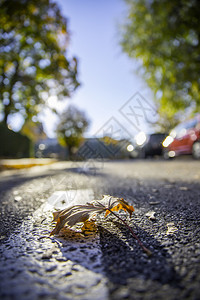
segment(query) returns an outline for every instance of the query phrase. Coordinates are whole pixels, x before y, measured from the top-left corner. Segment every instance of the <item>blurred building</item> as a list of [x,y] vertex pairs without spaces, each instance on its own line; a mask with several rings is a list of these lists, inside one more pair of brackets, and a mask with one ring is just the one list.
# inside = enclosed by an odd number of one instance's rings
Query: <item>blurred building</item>
[[[76,153],[75,157],[77,160],[98,159],[121,159],[128,158],[129,154],[127,151],[127,146],[130,142],[126,140],[115,141],[107,139],[91,138],[86,138]],[[67,149],[61,146],[58,142],[56,138],[48,138],[39,140],[35,145],[35,157],[44,157],[53,158],[64,159],[68,158]]]
[[40,158],[52,158],[65,159],[66,157],[66,149],[59,144],[56,138],[47,138],[45,139],[39,139],[35,144],[35,157]]
[[82,160],[87,159],[99,159],[103,158],[108,159],[119,159],[128,158],[129,155],[127,151],[127,146],[130,142],[126,140],[122,140],[118,141],[119,140],[114,140],[108,137],[104,137],[106,138],[91,138],[85,139],[84,143],[82,144],[77,153],[77,158]]

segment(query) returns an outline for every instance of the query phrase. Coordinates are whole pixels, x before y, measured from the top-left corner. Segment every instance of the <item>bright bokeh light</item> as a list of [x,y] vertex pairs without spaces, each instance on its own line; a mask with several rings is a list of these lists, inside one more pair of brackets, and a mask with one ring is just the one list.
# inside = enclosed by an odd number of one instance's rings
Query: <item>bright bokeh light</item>
[[133,145],[131,144],[130,143],[127,147],[127,151],[130,152],[132,152],[134,149]]
[[20,113],[16,113],[12,115],[9,115],[8,118],[8,127],[9,129],[14,131],[17,132],[20,130],[24,123],[24,119],[22,115]]
[[174,129],[170,132],[170,136],[174,138],[176,137],[176,130]]
[[53,95],[49,97],[48,100],[48,104],[50,108],[56,108],[58,104],[58,100],[57,96]]
[[136,142],[137,145],[140,146],[144,144],[146,142],[147,138],[146,134],[143,132],[141,132],[137,134],[135,138]]
[[45,144],[41,143],[40,145],[39,143],[39,149],[41,150],[45,150],[46,147]]
[[173,142],[174,138],[171,136],[167,136],[163,142],[163,144],[162,142],[163,147],[167,147]]
[[175,152],[173,151],[169,151],[168,156],[171,158],[175,157]]

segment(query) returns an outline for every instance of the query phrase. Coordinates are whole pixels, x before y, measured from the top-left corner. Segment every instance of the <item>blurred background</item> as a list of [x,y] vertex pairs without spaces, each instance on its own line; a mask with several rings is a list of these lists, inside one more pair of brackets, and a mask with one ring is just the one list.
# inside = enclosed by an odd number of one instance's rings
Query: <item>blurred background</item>
[[196,0],[187,1],[182,0],[170,2],[166,0],[112,0],[108,1],[74,0],[0,0],[0,158],[27,158],[32,157],[77,160],[110,158],[117,159],[144,158],[158,156],[170,158],[184,154],[192,154],[195,159],[200,159],[200,80],[199,76],[200,62],[200,3]]

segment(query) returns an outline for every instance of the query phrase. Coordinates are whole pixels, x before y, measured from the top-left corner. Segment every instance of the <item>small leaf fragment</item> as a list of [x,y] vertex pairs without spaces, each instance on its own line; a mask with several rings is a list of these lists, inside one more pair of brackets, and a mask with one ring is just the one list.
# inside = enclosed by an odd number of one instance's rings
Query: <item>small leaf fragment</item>
[[178,188],[180,189],[178,190],[187,191],[188,189],[188,187],[184,186],[182,186]]
[[155,214],[156,214],[154,211],[150,211],[146,213],[146,217],[150,218],[149,219],[149,220],[154,221],[156,220]]
[[170,235],[176,233],[174,232],[178,231],[178,230],[177,226],[176,228],[173,222],[171,222],[167,224],[167,229],[168,227],[166,234],[166,235]]

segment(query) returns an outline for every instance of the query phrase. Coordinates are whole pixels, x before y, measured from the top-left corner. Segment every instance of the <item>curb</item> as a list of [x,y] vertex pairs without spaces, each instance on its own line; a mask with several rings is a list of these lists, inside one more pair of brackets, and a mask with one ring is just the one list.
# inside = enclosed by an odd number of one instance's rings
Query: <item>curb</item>
[[54,163],[58,161],[56,159],[40,158],[39,159],[35,158],[29,158],[25,159],[23,158],[21,159],[1,159],[0,162],[0,170],[15,169],[19,169],[30,168],[36,166],[40,166],[49,165]]

